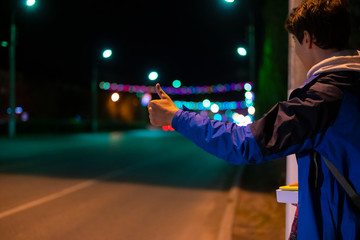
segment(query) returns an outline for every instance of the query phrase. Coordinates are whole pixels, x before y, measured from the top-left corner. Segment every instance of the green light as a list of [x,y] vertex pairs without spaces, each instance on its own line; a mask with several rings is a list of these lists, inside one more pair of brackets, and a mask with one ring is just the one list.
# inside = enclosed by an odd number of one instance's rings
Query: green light
[[233,0],[225,0],[225,2],[232,3],[235,1]]
[[108,82],[104,82],[103,87],[104,90],[106,90],[110,89],[110,83]]
[[1,44],[2,47],[7,47],[8,46],[8,42],[4,41],[2,41]]
[[113,50],[107,49],[105,50],[104,50],[103,54],[103,58],[107,58],[111,57],[112,53],[112,51]]
[[181,81],[179,80],[174,80],[172,84],[174,88],[179,88],[181,85]]
[[158,77],[158,73],[156,72],[151,72],[148,76],[148,78],[152,81],[156,80]]
[[241,47],[240,46],[237,50],[238,54],[241,56],[246,56],[247,54],[247,52],[245,48]]
[[26,5],[30,7],[34,5],[35,5],[36,1],[34,0],[27,0],[26,3]]

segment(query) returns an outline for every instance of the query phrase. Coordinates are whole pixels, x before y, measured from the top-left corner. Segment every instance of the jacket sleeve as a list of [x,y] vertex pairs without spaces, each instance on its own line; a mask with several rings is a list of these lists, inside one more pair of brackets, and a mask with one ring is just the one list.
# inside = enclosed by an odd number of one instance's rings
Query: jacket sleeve
[[261,161],[262,155],[249,126],[245,127],[240,127],[233,123],[226,123],[214,120],[211,120],[207,117],[202,116],[193,112],[179,110],[174,117],[172,123],[173,128],[192,141],[201,148],[213,155],[226,160],[234,164],[248,163]]
[[209,119],[198,114],[191,112],[179,110],[173,119],[172,126],[179,132],[209,153],[235,164],[254,163],[259,163],[263,161],[279,158],[294,153],[298,153],[311,148],[321,139],[321,135],[335,120],[341,103],[342,91],[334,85],[326,81],[313,85],[307,89],[303,89],[288,101],[281,102],[274,106],[264,117],[245,127],[238,126],[233,123],[226,123]]

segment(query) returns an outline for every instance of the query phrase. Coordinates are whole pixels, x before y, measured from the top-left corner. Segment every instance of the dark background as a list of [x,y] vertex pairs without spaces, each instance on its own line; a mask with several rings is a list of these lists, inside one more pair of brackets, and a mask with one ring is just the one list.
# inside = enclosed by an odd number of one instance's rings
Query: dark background
[[[248,29],[251,17],[255,28],[256,78],[254,82],[256,97],[257,116],[261,116],[277,101],[286,99],[287,91],[287,47],[288,36],[283,26],[288,10],[287,0],[264,1],[236,0],[232,3],[228,3],[223,0],[125,1],[82,1],[38,0],[33,8],[26,7],[25,1],[15,1],[5,0],[0,3],[0,41],[9,41],[11,11],[15,10],[17,29],[16,66],[17,74],[16,86],[17,90],[16,106],[22,106],[29,114],[31,120],[42,121],[43,124],[65,119],[88,121],[91,117],[91,78],[92,70],[95,65],[99,67],[99,81],[104,81],[135,85],[156,85],[147,78],[150,71],[156,71],[160,74],[157,82],[169,87],[174,79],[181,80],[183,86],[210,85],[249,81],[249,55],[242,57],[237,54],[236,47],[243,46],[248,49]],[[9,92],[8,91],[8,48],[0,47],[0,126],[6,127]],[[359,1],[350,0],[355,32],[352,42],[353,46],[359,48]],[[104,106],[110,93],[99,90],[99,112],[101,120],[111,118]],[[243,97],[242,92],[216,96],[218,101],[238,101]],[[106,48],[112,48],[113,54],[110,59],[101,59],[101,53]],[[140,109],[135,120],[147,122],[145,110]],[[198,101],[197,97],[183,97],[175,96],[177,100]],[[132,98],[124,94],[125,98]],[[2,130],[0,134],[7,133]]]

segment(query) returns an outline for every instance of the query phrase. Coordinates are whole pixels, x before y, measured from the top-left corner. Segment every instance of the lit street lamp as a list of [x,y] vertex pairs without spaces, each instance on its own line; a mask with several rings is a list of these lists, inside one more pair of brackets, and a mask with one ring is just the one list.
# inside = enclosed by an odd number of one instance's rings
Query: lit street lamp
[[111,49],[107,49],[103,51],[103,58],[106,58],[104,59],[109,58],[110,58],[112,54],[112,50]]
[[158,78],[158,73],[154,71],[155,72],[151,72],[148,76],[149,80],[154,81]]
[[239,47],[237,50],[238,54],[241,56],[246,56],[247,54],[247,52],[245,48],[243,47]]
[[35,5],[36,1],[34,0],[27,0],[26,5],[30,7],[34,5]]

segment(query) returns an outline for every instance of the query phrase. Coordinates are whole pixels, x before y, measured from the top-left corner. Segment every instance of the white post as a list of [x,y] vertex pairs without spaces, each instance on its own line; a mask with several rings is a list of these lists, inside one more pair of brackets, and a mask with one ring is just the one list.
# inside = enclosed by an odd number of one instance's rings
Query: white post
[[[293,90],[301,85],[305,81],[306,77],[306,72],[304,67],[301,62],[298,58],[295,53],[294,46],[294,42],[289,35],[289,48],[288,53],[289,51],[288,60],[288,94]],[[298,181],[298,172],[296,159],[294,155],[287,156],[287,163],[286,172],[287,170],[286,179],[286,184],[290,184]],[[291,229],[292,223],[296,209],[296,207],[290,204],[286,204],[286,224],[285,239],[288,239]],[[290,11],[297,6],[303,1],[301,0],[289,0],[289,11]]]

